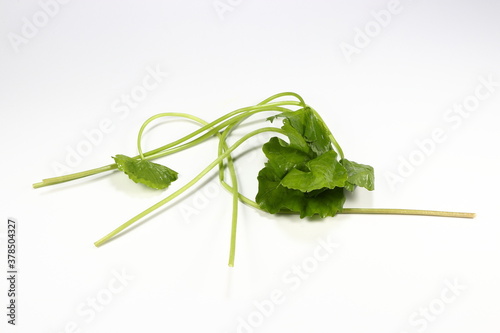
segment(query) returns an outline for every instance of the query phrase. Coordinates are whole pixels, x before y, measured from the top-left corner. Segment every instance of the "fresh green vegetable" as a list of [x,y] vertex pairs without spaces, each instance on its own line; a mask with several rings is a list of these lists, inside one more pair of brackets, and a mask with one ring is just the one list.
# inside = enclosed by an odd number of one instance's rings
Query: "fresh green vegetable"
[[[229,113],[209,123],[195,116],[183,113],[162,113],[149,118],[140,128],[137,143],[139,155],[132,157],[119,154],[113,157],[115,163],[98,168],[65,176],[46,179],[32,186],[36,188],[65,182],[116,169],[125,172],[135,183],[140,183],[155,189],[166,189],[179,175],[168,167],[149,161],[193,147],[215,136],[219,141],[217,157],[195,177],[179,189],[157,203],[132,218],[96,242],[95,246],[100,246],[134,223],[182,194],[206,175],[215,167],[219,166],[219,181],[232,195],[232,223],[229,260],[229,266],[234,266],[238,209],[239,201],[269,213],[297,213],[302,218],[317,215],[321,217],[333,216],[339,213],[428,215],[472,218],[474,214],[466,213],[414,210],[392,209],[342,208],[346,199],[344,190],[353,191],[357,187],[362,187],[370,191],[374,190],[374,171],[371,166],[357,163],[346,159],[340,146],[318,113],[304,102],[300,96],[294,93],[286,92],[271,96],[257,105],[239,109]],[[254,201],[239,193],[235,168],[231,154],[243,143],[254,136],[266,132],[272,132],[281,135],[273,137],[261,147],[268,160],[258,175],[258,192]],[[198,123],[201,127],[197,130],[175,141],[153,150],[143,153],[141,146],[142,135],[148,124],[161,117],[182,117]],[[278,119],[282,120],[282,128],[264,127],[253,131],[243,136],[229,147],[226,140],[233,130],[250,117],[263,112],[276,112],[277,114],[266,119],[272,122]],[[225,179],[226,169],[230,175],[230,185]],[[278,100],[283,97],[293,97],[298,100]]]

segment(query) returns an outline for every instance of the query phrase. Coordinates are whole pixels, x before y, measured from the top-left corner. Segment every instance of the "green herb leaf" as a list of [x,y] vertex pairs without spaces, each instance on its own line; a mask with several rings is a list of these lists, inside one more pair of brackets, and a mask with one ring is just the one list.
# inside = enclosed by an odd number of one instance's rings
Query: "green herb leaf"
[[273,168],[268,165],[259,172],[258,180],[259,182],[259,189],[256,200],[261,209],[273,214],[286,210],[299,213],[301,218],[317,215],[321,217],[332,216],[336,215],[342,209],[345,199],[343,188],[339,187],[332,189],[324,189],[307,193],[284,187],[281,183],[281,178],[279,173]]
[[347,178],[347,172],[343,165],[336,160],[337,155],[332,149],[306,163],[307,171],[305,172],[295,168],[289,171],[282,179],[281,184],[287,188],[299,190],[303,192],[309,192],[324,188],[332,189],[336,187],[343,187]]
[[115,155],[114,159],[119,169],[129,176],[130,179],[137,183],[141,183],[153,189],[165,189],[174,181],[178,179],[178,173],[165,166],[142,159],[137,160],[124,155]]
[[357,163],[343,158],[340,162],[345,168],[347,171],[347,181],[345,187],[348,191],[353,191],[357,185],[358,186],[363,187],[370,191],[374,190],[374,170],[372,166]]
[[[289,137],[291,146],[297,144],[302,147],[304,140],[311,150],[318,155],[320,155],[328,151],[332,150],[332,144],[329,137],[329,131],[321,120],[317,118],[312,109],[308,107],[306,107],[293,112],[288,112],[283,115],[286,117],[283,121],[283,125],[282,129],[286,131]],[[297,134],[302,138],[298,139]]]
[[259,189],[256,197],[256,201],[259,205],[261,209],[273,214],[278,213],[283,209],[289,210],[295,212],[302,212],[304,204],[303,202],[304,194],[297,190],[287,189],[281,185],[282,174],[279,169],[277,169],[267,164],[259,173],[257,178],[259,183]]
[[320,192],[318,195],[314,196],[307,197],[307,204],[305,208],[305,214],[301,213],[301,218],[302,215],[309,216],[318,215],[322,218],[329,216],[335,216],[339,212],[341,212],[346,199],[343,188],[337,187],[333,189],[328,189]]
[[306,162],[310,160],[309,155],[303,151],[300,150],[293,147],[283,140],[276,137],[272,137],[270,141],[263,145],[263,151],[267,158],[269,159],[269,163],[275,168],[279,170],[284,174],[293,168],[299,168],[304,166]]

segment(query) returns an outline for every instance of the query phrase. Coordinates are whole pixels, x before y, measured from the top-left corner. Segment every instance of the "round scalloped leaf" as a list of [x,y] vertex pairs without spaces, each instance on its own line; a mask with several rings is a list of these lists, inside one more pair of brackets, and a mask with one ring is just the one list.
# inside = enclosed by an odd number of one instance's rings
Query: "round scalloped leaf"
[[177,172],[165,166],[142,159],[139,160],[120,154],[113,157],[119,169],[129,176],[134,182],[143,184],[154,189],[165,189],[174,181],[179,177]]
[[363,187],[370,191],[374,190],[374,170],[372,166],[357,163],[346,159],[343,159],[339,162],[346,168],[348,176],[345,188],[350,191],[353,191],[356,186]]

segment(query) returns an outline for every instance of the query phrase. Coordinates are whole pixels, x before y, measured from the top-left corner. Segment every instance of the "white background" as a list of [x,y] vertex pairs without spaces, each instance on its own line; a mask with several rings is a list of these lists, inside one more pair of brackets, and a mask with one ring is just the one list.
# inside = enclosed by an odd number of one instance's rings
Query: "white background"
[[[2,157],[0,267],[6,272],[6,218],[18,219],[18,326],[6,324],[7,283],[3,277],[0,284],[1,331],[16,332],[401,332],[499,332],[500,294],[498,197],[500,76],[498,1],[386,1],[151,1],[73,1],[66,3],[43,1],[1,1],[0,97]],[[340,215],[320,222],[270,216],[241,205],[235,268],[227,268],[232,197],[210,178],[118,239],[96,249],[92,242],[185,183],[216,156],[216,142],[160,160],[181,173],[178,181],[166,192],[147,190],[116,172],[34,191],[31,184],[57,174],[54,165],[66,165],[72,173],[111,163],[112,154],[136,154],[136,133],[144,120],[159,112],[189,112],[210,121],[239,107],[252,105],[281,91],[296,91],[323,116],[350,159],[375,166],[376,191],[359,190],[347,199],[346,207],[389,207],[477,212],[475,220],[408,216]],[[257,188],[255,177],[265,160],[259,150],[246,145],[236,163],[243,192],[253,198]],[[144,137],[145,149],[167,143],[197,127],[185,121],[159,121]],[[126,108],[121,98],[141,91],[141,84],[153,69],[160,72],[156,86]],[[67,166],[69,151],[86,146],[86,155]],[[453,112],[453,106],[472,102],[463,117]],[[439,129],[445,139],[429,145],[434,130]],[[112,128],[106,133],[95,131],[104,120]],[[387,174],[400,175],[404,181],[392,185]],[[401,161],[410,159],[418,165],[404,169]],[[427,142],[426,156],[416,142]],[[331,253],[320,246],[333,241]],[[493,80],[489,91],[481,80]],[[91,146],[85,133],[95,133]]]

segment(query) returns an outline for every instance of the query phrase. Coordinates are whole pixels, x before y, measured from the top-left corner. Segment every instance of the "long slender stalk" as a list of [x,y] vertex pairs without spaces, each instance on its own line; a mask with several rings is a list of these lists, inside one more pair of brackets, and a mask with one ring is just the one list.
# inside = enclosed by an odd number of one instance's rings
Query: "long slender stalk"
[[403,215],[415,215],[434,216],[445,217],[468,218],[474,218],[476,214],[475,213],[459,212],[438,211],[430,210],[401,209],[371,208],[344,208],[341,213],[344,214],[380,214]]
[[[455,212],[443,211],[427,210],[405,209],[372,208],[344,208],[337,214],[374,214],[397,215],[409,215],[432,216],[446,217],[459,218],[475,218],[476,214],[467,212]],[[239,197],[240,201],[248,205],[257,209],[262,210],[258,204],[254,201],[243,195],[244,194],[239,193]],[[228,191],[232,192],[233,188],[225,182],[220,182]],[[299,213],[288,211],[283,211],[278,214],[297,214]]]
[[[232,219],[231,223],[230,244],[230,248],[228,264],[229,267],[234,267],[236,243],[237,222],[238,216],[238,208],[239,198],[238,181],[236,173],[234,166],[233,160],[230,154],[227,157],[227,163],[230,174],[232,186]],[[219,136],[220,142],[219,140],[218,154],[221,155],[228,150],[226,140],[229,134],[233,129],[239,122],[231,125],[227,127],[225,131]],[[223,164],[219,163],[220,170],[219,174],[224,172],[223,168]]]
[[31,186],[36,189],[41,187],[53,185],[78,179],[93,175],[107,171],[110,171],[118,168],[116,164],[109,164],[101,167],[88,170],[67,175],[56,177],[44,179],[43,178],[42,182],[35,183]]

